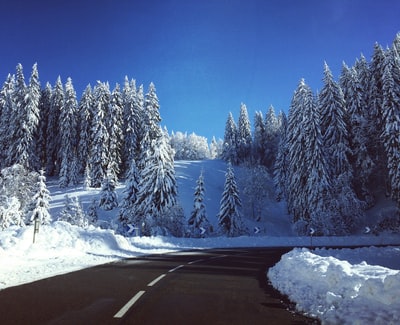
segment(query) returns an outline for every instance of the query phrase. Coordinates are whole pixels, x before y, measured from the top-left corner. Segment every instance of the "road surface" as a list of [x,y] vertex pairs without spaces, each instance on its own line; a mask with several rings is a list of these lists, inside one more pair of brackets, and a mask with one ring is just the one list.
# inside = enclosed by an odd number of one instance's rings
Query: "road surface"
[[294,313],[293,308],[284,298],[268,284],[265,273],[267,268],[274,265],[288,249],[280,248],[234,248],[179,252],[161,255],[153,255],[124,260],[42,280],[0,291],[0,324],[160,324],[320,324],[316,320]]

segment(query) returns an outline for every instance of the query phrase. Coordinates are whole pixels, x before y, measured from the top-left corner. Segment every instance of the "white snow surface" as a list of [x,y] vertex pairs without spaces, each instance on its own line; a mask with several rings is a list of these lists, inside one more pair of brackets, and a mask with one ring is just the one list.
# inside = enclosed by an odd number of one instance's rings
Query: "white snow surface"
[[[34,227],[11,227],[0,232],[0,290],[9,287],[105,263],[146,254],[159,254],[178,250],[233,247],[294,247],[292,251],[284,255],[279,263],[268,271],[268,277],[274,287],[286,295],[295,303],[298,310],[320,319],[326,324],[400,324],[400,301],[397,296],[400,291],[400,236],[395,234],[379,235],[363,234],[362,229],[359,236],[337,237],[298,237],[293,235],[290,225],[290,217],[286,214],[283,203],[277,203],[272,199],[267,203],[263,217],[258,221],[245,219],[251,235],[234,238],[214,237],[200,239],[161,237],[126,237],[116,234],[112,228],[117,212],[99,210],[99,224],[109,225],[110,230],[92,226],[82,228],[57,220],[65,194],[78,196],[85,211],[93,199],[98,197],[99,191],[94,189],[84,190],[80,187],[61,190],[57,185],[57,180],[48,180],[47,185],[52,197],[50,212],[54,221],[50,225],[41,226],[33,244]],[[179,190],[179,200],[188,218],[193,207],[193,195],[198,177],[203,169],[206,192],[205,196],[207,216],[210,222],[216,227],[220,200],[223,188],[226,163],[217,160],[212,161],[176,162],[175,166]],[[311,245],[316,246],[370,246],[361,248],[325,249],[315,249],[297,248]],[[118,197],[122,199],[123,183],[118,186]],[[252,230],[256,226],[262,230],[255,235]],[[392,245],[388,247],[374,247],[379,245]]]

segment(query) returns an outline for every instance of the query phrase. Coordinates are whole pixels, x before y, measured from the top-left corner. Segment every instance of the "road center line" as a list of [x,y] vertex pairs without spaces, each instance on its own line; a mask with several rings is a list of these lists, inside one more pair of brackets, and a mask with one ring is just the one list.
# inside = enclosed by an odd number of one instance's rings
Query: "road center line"
[[205,259],[200,259],[196,260],[193,261],[187,263],[189,264],[189,265],[201,262],[205,261]]
[[136,302],[145,292],[146,291],[139,291],[136,295],[129,300],[114,316],[114,318],[122,318],[125,314]]
[[170,273],[175,271],[183,267],[185,265],[180,265],[168,271]]
[[148,284],[147,286],[151,286],[150,287],[157,283],[159,281],[164,277],[167,275],[165,274],[163,274],[161,275]]

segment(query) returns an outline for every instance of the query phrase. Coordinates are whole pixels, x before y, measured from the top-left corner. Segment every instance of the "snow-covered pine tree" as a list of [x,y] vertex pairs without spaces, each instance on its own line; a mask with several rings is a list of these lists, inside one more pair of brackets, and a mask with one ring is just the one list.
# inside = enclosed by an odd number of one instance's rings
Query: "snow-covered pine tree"
[[7,153],[8,148],[9,144],[12,140],[12,127],[13,127],[10,123],[13,112],[14,107],[13,100],[13,95],[15,91],[15,76],[9,74],[0,91],[0,108],[1,110],[0,117],[0,167],[2,168],[6,167]]
[[211,226],[207,217],[206,209],[204,199],[205,192],[203,172],[202,170],[196,183],[197,185],[195,189],[194,196],[194,204],[192,212],[188,222],[190,234],[191,237],[204,237],[209,235],[211,230]]
[[[286,147],[282,150],[287,150],[286,157],[287,166],[286,177],[285,191],[287,198],[288,211],[293,217],[294,223],[300,220],[307,220],[308,218],[305,213],[307,199],[304,192],[304,188],[308,177],[308,167],[306,162],[308,135],[304,133],[305,124],[308,123],[308,116],[305,115],[306,107],[313,103],[309,101],[314,97],[310,88],[302,78],[294,94],[291,103],[288,116],[288,121],[286,137]],[[280,181],[284,181],[283,177]]]
[[265,156],[265,142],[264,144],[265,136],[265,125],[264,120],[263,113],[259,111],[256,111],[254,119],[254,130],[252,155],[255,162],[261,164],[262,164]]
[[218,142],[215,137],[216,136],[213,136],[210,145],[210,159],[216,159],[221,157],[222,147],[222,141],[220,138]]
[[123,113],[123,102],[119,84],[117,84],[111,94],[111,99],[108,111],[106,117],[106,126],[108,131],[109,137],[109,175],[112,179],[114,183],[118,183],[118,177],[121,171],[122,165],[121,155],[123,134],[122,135]]
[[90,139],[91,135],[92,115],[94,101],[90,84],[85,88],[78,105],[79,125],[78,165],[79,167],[79,173],[83,173],[87,170],[88,164],[88,159],[90,151],[91,145]]
[[288,167],[287,154],[288,156],[287,137],[287,117],[283,112],[281,120],[280,137],[280,142],[279,142],[277,155],[274,166],[274,179],[273,177],[276,193],[276,199],[279,203],[282,199],[287,199],[286,190]]
[[356,68],[349,68],[344,62],[340,79],[340,84],[344,97],[349,118],[349,138],[351,153],[351,162],[354,172],[353,187],[358,197],[370,206],[373,204],[373,197],[368,188],[369,179],[373,171],[374,164],[367,150],[368,138],[367,132],[368,124],[368,111],[366,108],[366,102],[363,95],[363,91]]
[[59,215],[58,221],[62,221],[70,223],[71,225],[75,225],[84,228],[88,226],[88,220],[77,197],[76,196],[72,197],[67,194],[64,200],[64,206]]
[[361,208],[362,204],[357,198],[352,188],[353,174],[353,170],[348,158],[351,153],[349,146],[348,129],[348,118],[343,93],[340,87],[334,80],[331,71],[325,62],[324,70],[323,87],[319,95],[318,102],[321,119],[321,131],[326,158],[330,164],[328,170],[329,174],[328,179],[332,185],[333,196],[330,200],[331,204],[330,213],[330,220],[325,220],[325,233],[332,235],[348,233],[357,222],[362,213]]
[[[145,97],[144,101],[143,130],[143,137],[141,140],[141,153],[146,152],[147,148],[151,146],[153,140],[157,140],[163,136],[163,132],[159,125],[161,121],[159,110],[159,105],[158,98],[156,94],[156,89],[153,83],[150,83],[149,87],[148,92]],[[137,165],[140,169],[144,166]]]
[[227,170],[225,176],[225,180],[224,189],[220,203],[220,210],[218,216],[217,214],[218,221],[221,231],[229,237],[233,237],[243,235],[245,231],[244,228],[240,212],[241,202],[239,195],[239,191],[237,186],[233,168],[232,167],[231,163],[228,163]]
[[45,88],[41,91],[41,95],[39,103],[39,123],[37,135],[36,150],[36,155],[39,160],[38,165],[39,169],[44,166],[46,166],[46,156],[47,134],[47,128],[50,111],[51,99],[52,89],[51,85],[47,81]]
[[227,119],[225,128],[223,145],[222,154],[222,159],[228,162],[230,161],[233,165],[238,163],[238,154],[237,149],[238,145],[237,136],[237,127],[233,117],[232,113],[230,112]]
[[311,227],[316,231],[316,234],[325,234],[325,222],[329,217],[330,201],[332,194],[331,181],[329,178],[329,164],[326,158],[325,149],[323,145],[322,136],[320,127],[321,123],[320,118],[320,113],[313,94],[309,91],[305,102],[308,104],[304,106],[304,115],[307,116],[307,121],[303,124],[304,132],[307,136],[305,157],[307,168],[307,174],[303,191],[306,201],[304,208],[304,214],[305,218],[303,220],[308,222],[308,227],[304,229],[294,226],[299,230],[301,235],[308,235]]
[[251,125],[249,119],[246,105],[242,103],[240,108],[240,112],[238,121],[237,136],[237,154],[239,163],[245,162],[250,160],[251,158],[252,134],[251,136]]
[[116,185],[114,179],[113,173],[109,169],[107,173],[107,174],[102,183],[102,187],[101,189],[99,203],[99,207],[107,211],[111,210],[118,206],[118,200],[117,195],[115,189],[116,189]]
[[37,220],[39,220],[40,224],[49,224],[51,221],[51,216],[49,212],[50,193],[46,186],[46,179],[43,168],[38,176],[37,184],[34,189],[34,193],[31,202],[30,206],[28,207],[27,218],[27,223],[33,223]]
[[59,183],[60,187],[74,186],[78,184],[78,176],[79,172],[78,167],[78,159],[77,146],[79,142],[78,133],[78,122],[77,107],[78,105],[75,90],[74,90],[71,78],[68,78],[65,87],[65,101],[59,117],[60,135],[59,161],[61,161],[59,177]]
[[125,188],[123,192],[124,196],[121,207],[119,213],[119,222],[124,225],[129,224],[133,224],[137,227],[139,227],[139,224],[135,224],[133,219],[133,215],[135,211],[135,205],[137,198],[137,194],[139,190],[138,185],[139,187],[139,172],[136,165],[135,160],[132,159],[131,162],[130,167],[128,171],[126,179]]
[[266,115],[265,124],[265,130],[264,135],[265,137],[263,141],[264,143],[264,157],[263,162],[267,168],[271,171],[273,168],[275,161],[278,149],[279,139],[279,127],[280,129],[279,121],[275,113],[275,108],[271,105],[268,110]]
[[58,153],[60,145],[59,124],[60,114],[62,109],[64,105],[65,95],[63,85],[60,76],[58,76],[52,92],[51,99],[50,110],[48,119],[47,132],[48,135],[52,135],[47,137],[46,152],[47,161],[46,166],[46,172],[48,176],[53,176],[59,174],[60,163],[58,160]]
[[370,79],[368,93],[368,101],[367,101],[369,112],[368,130],[369,140],[369,149],[370,155],[374,160],[375,167],[374,174],[379,177],[374,177],[374,183],[376,184],[384,178],[386,172],[380,173],[384,171],[386,166],[385,162],[386,158],[384,147],[381,138],[381,134],[383,131],[383,119],[382,114],[383,96],[383,79],[385,64],[385,52],[381,46],[377,43],[375,43],[371,62],[369,66],[370,74]]
[[109,152],[108,150],[109,136],[107,128],[105,124],[105,115],[108,109],[108,105],[110,104],[110,92],[108,84],[99,82],[94,88],[93,94],[94,98],[94,105],[91,135],[91,146],[89,156],[90,173],[91,185],[94,187],[100,187],[103,180],[106,175],[109,162]]
[[[167,135],[159,128],[159,137],[152,140],[144,153],[144,159],[142,163],[143,168],[140,172],[139,190],[135,207],[134,220],[134,224],[141,225],[144,223],[142,234],[147,235],[151,235],[158,230],[164,232],[169,229],[159,229],[159,224],[166,224],[164,219],[168,217],[166,212],[176,205],[177,189],[173,159],[174,153],[169,143]],[[149,135],[154,133],[149,131]]]
[[395,46],[391,47],[386,56],[384,73],[383,78],[383,101],[382,105],[383,111],[383,127],[382,138],[387,157],[387,166],[390,184],[390,194],[392,198],[397,204],[400,210],[400,137],[399,139],[400,130],[400,57]]
[[122,172],[126,172],[129,171],[129,164],[132,159],[138,159],[137,155],[138,151],[137,145],[138,145],[137,133],[140,123],[140,115],[142,108],[139,108],[137,91],[135,79],[130,81],[126,75],[124,86],[122,91],[123,113],[123,118],[124,126],[123,124],[124,133],[123,137],[122,158],[124,165],[122,168]]
[[20,164],[27,168],[38,166],[38,159],[34,157],[35,141],[34,135],[37,130],[39,119],[39,117],[40,82],[36,63],[33,67],[28,87],[25,84],[22,65],[20,63],[17,67],[16,78],[16,83],[13,103],[14,103],[14,113],[9,123],[13,125],[12,134],[12,142],[9,143],[8,155],[6,165],[10,166],[14,164]]

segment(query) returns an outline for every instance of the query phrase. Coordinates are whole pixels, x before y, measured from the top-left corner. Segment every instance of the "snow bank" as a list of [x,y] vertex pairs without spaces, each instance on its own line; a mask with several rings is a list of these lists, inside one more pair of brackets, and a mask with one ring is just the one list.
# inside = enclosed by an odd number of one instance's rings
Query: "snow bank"
[[[400,324],[400,301],[398,297],[400,290],[400,248],[396,247],[387,248],[371,248],[332,250],[320,249],[313,251],[297,248],[282,256],[281,261],[268,271],[268,277],[273,286],[288,297],[291,301],[295,302],[298,310],[312,316],[317,317],[325,324]],[[390,263],[394,269],[378,265],[372,265],[369,263]]]
[[33,281],[56,275],[70,272],[96,265],[107,263],[124,258],[132,257],[147,253],[163,253],[174,250],[174,246],[162,245],[160,240],[154,240],[153,245],[148,244],[147,247],[136,247],[130,239],[116,234],[111,230],[106,230],[94,227],[83,228],[59,221],[47,226],[41,226],[33,244],[33,226],[21,228],[13,227],[0,232],[0,258],[1,262],[0,271],[0,289]]

